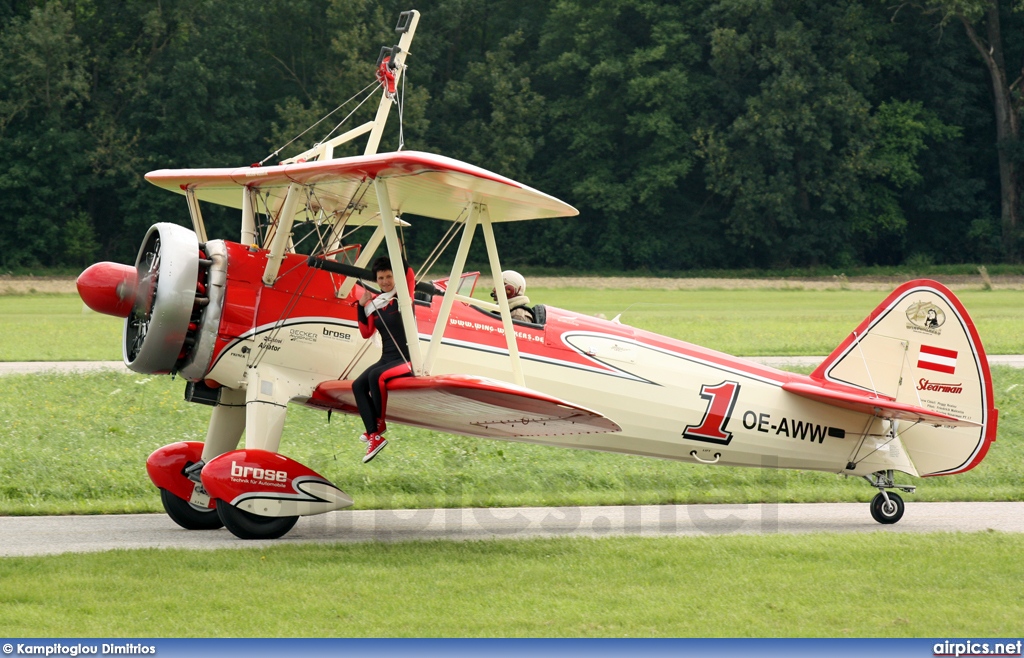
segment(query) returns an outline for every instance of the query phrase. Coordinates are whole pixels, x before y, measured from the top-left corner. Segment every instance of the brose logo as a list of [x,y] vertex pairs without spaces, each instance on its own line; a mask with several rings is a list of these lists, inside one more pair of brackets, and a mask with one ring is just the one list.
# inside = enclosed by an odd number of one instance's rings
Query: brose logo
[[287,482],[288,476],[286,471],[267,469],[256,467],[238,465],[236,461],[232,461],[231,470],[231,476],[234,478],[251,478],[257,480],[268,482]]
[[325,327],[322,331],[325,337],[337,340],[347,341],[351,341],[351,333],[333,330]]

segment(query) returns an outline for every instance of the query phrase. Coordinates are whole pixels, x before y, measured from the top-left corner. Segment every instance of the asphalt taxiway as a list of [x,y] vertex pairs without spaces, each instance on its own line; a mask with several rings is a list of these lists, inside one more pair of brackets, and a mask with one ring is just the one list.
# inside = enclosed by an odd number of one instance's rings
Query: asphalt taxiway
[[294,529],[280,540],[241,541],[225,530],[184,531],[163,514],[22,517],[0,517],[0,556],[23,556],[128,549],[218,549],[304,543],[391,542],[408,541],[513,539],[578,536],[595,538],[626,535],[650,537],[663,536],[718,536],[734,534],[885,533],[986,532],[1024,533],[1024,502],[918,503],[908,501],[903,519],[894,525],[880,525],[871,518],[867,503],[762,504],[487,508],[396,510],[343,510],[300,519]]

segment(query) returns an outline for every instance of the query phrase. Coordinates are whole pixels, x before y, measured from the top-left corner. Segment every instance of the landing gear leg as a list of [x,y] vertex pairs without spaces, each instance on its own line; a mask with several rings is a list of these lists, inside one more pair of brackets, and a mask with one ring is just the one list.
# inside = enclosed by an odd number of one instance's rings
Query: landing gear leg
[[209,427],[201,458],[196,463],[189,460],[188,464],[181,473],[194,484],[192,499],[186,501],[164,488],[160,488],[162,504],[168,516],[180,526],[190,530],[216,529],[225,525],[215,509],[199,503],[210,500],[201,480],[201,471],[207,461],[221,454],[234,449],[241,437],[245,421],[244,392],[225,388],[221,393],[221,403],[213,408]]
[[886,489],[897,489],[912,494],[916,488],[910,485],[895,485],[893,477],[893,470],[879,471],[864,477],[871,485],[879,490],[878,494],[874,497],[870,504],[871,516],[880,524],[894,524],[902,518],[905,510],[905,506],[901,496],[894,492],[887,492]]
[[[270,367],[261,369],[249,368],[247,375],[248,382],[245,392],[244,416],[237,417],[244,420],[245,438],[245,448],[277,452],[280,442],[284,424],[288,400],[298,391],[289,380]],[[298,520],[298,516],[279,517],[262,516],[236,507],[224,500],[216,499],[216,507],[218,516],[228,530],[240,539],[277,539],[291,530]]]
[[219,402],[212,410],[210,422],[202,454],[202,462],[208,462],[220,455],[236,449],[245,428],[246,417],[245,398],[245,391],[223,387],[220,391]]

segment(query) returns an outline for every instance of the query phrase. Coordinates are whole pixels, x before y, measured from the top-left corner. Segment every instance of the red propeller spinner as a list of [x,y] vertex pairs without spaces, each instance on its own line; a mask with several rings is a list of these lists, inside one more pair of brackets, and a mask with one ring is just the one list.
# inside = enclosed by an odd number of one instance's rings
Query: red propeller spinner
[[76,282],[78,293],[87,306],[96,312],[124,318],[128,317],[136,298],[137,272],[134,266],[110,262],[100,262],[89,267],[79,276]]

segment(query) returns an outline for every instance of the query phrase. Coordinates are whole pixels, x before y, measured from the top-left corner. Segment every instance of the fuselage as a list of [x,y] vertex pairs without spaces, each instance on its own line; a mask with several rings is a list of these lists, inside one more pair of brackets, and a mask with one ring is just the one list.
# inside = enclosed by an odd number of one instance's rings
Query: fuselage
[[[809,380],[806,376],[779,370],[626,325],[547,306],[544,325],[515,323],[515,331],[527,387],[591,408],[618,423],[622,432],[533,438],[531,442],[725,465],[805,469],[862,474],[892,468],[914,473],[910,460],[885,444],[883,421],[789,394],[780,387],[787,382]],[[305,256],[288,255],[273,286],[261,283],[267,253],[226,241],[226,276],[215,344],[203,377],[192,377],[232,388],[245,388],[250,369],[271,367],[297,383],[292,400],[306,404],[319,382],[354,377],[379,358],[379,347],[361,338],[356,321],[356,302],[364,289],[357,285],[343,299],[337,296],[345,277],[305,266]],[[473,305],[455,302],[432,374],[460,373],[513,381],[501,318]],[[420,345],[428,344],[442,300],[435,295],[430,302],[415,302]],[[854,472],[845,468],[858,448],[861,455],[877,448],[873,454],[860,460]]]

